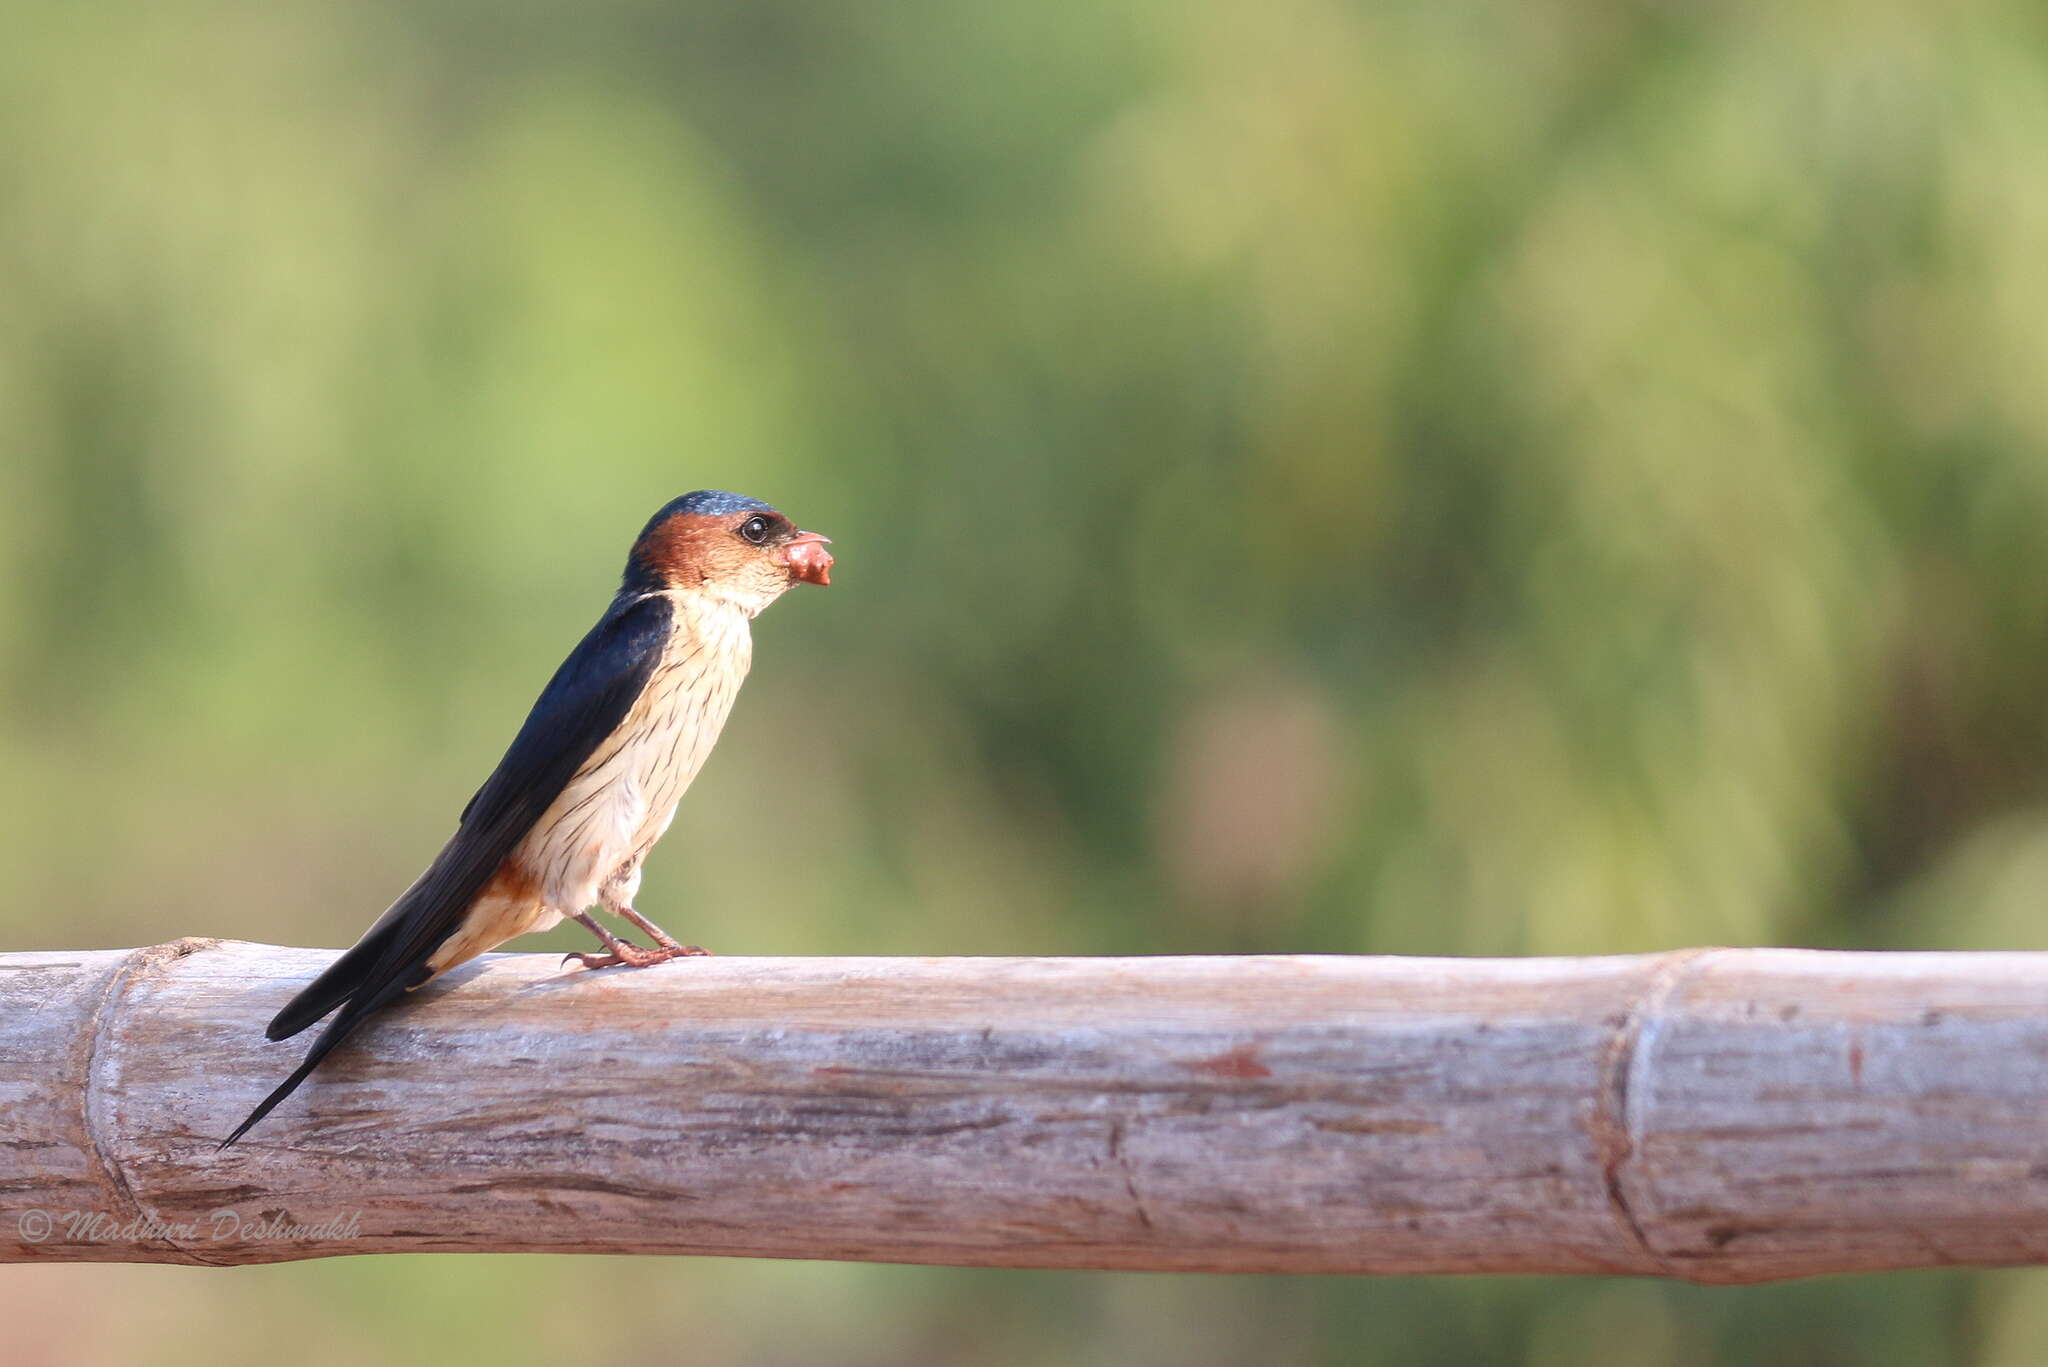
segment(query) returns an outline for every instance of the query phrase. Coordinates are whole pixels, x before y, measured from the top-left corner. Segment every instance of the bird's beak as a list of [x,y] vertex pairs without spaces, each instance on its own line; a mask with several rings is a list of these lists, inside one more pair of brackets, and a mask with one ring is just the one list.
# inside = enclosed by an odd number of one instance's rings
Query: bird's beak
[[824,586],[830,585],[830,571],[834,562],[833,557],[825,548],[830,543],[828,538],[814,532],[800,531],[778,549],[777,557],[791,572],[793,577],[799,581]]

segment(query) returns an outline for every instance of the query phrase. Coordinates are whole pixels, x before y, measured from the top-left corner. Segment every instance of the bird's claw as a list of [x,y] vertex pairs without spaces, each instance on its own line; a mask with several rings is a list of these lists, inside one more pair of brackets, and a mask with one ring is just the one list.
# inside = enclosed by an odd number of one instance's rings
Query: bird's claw
[[622,940],[616,952],[602,954],[582,952],[572,952],[565,955],[562,962],[565,966],[571,960],[578,961],[586,970],[616,966],[646,967],[676,958],[710,956],[711,952],[700,947],[675,944],[670,944],[654,949],[646,949]]

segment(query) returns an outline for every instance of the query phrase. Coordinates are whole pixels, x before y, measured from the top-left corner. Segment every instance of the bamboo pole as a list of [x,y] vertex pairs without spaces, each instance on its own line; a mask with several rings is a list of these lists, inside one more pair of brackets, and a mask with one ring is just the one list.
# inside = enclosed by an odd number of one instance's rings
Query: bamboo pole
[[747,1255],[1005,1266],[1318,1273],[1623,1273],[1731,1283],[1874,1269],[2048,1261],[2048,955],[1696,950],[1633,958],[1484,960],[1293,957],[1094,959],[703,959],[637,970],[562,970],[550,955],[489,955],[369,1025],[236,1149],[214,1145],[295,1061],[304,1042],[265,1043],[262,1024],[332,953],[191,939],[141,950],[0,955],[0,1259],[232,1264],[387,1251],[539,1251]]

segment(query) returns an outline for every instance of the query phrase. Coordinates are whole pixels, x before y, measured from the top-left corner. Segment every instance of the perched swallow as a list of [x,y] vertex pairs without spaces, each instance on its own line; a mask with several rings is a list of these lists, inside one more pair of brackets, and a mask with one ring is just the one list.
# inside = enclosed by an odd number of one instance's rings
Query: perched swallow
[[[569,955],[589,968],[650,964],[706,951],[679,943],[632,907],[643,864],[721,731],[750,664],[750,620],[797,583],[828,584],[832,560],[825,537],[798,529],[770,505],[722,491],[699,491],[669,502],[646,526],[632,548],[620,589],[601,618],[556,671],[499,764],[461,813],[457,830],[426,871],[359,940],[280,1011],[265,1032],[273,1042],[295,1035],[339,1008],[299,1066],[221,1145],[230,1146],[290,1094],[334,1047],[378,1008],[513,937],[573,918],[597,935],[605,953]],[[645,949],[613,934],[588,913],[597,905],[644,931],[655,945]]]

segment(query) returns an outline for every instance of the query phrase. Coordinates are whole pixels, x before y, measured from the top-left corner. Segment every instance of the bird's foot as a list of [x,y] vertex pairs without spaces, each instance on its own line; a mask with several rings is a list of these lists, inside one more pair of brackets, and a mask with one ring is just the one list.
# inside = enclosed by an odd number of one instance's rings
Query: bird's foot
[[617,908],[617,913],[651,937],[660,948],[668,953],[670,957],[699,956],[708,956],[711,952],[699,947],[682,945],[660,927],[628,905]]
[[572,952],[564,956],[563,963],[575,960],[588,970],[614,966],[646,967],[676,958],[708,956],[712,953],[700,947],[672,943],[653,949],[644,949],[621,939],[612,952],[601,954],[582,952]]
[[655,937],[661,953],[667,958],[692,957],[712,957],[714,952],[699,946],[682,944],[663,934],[657,932]]

